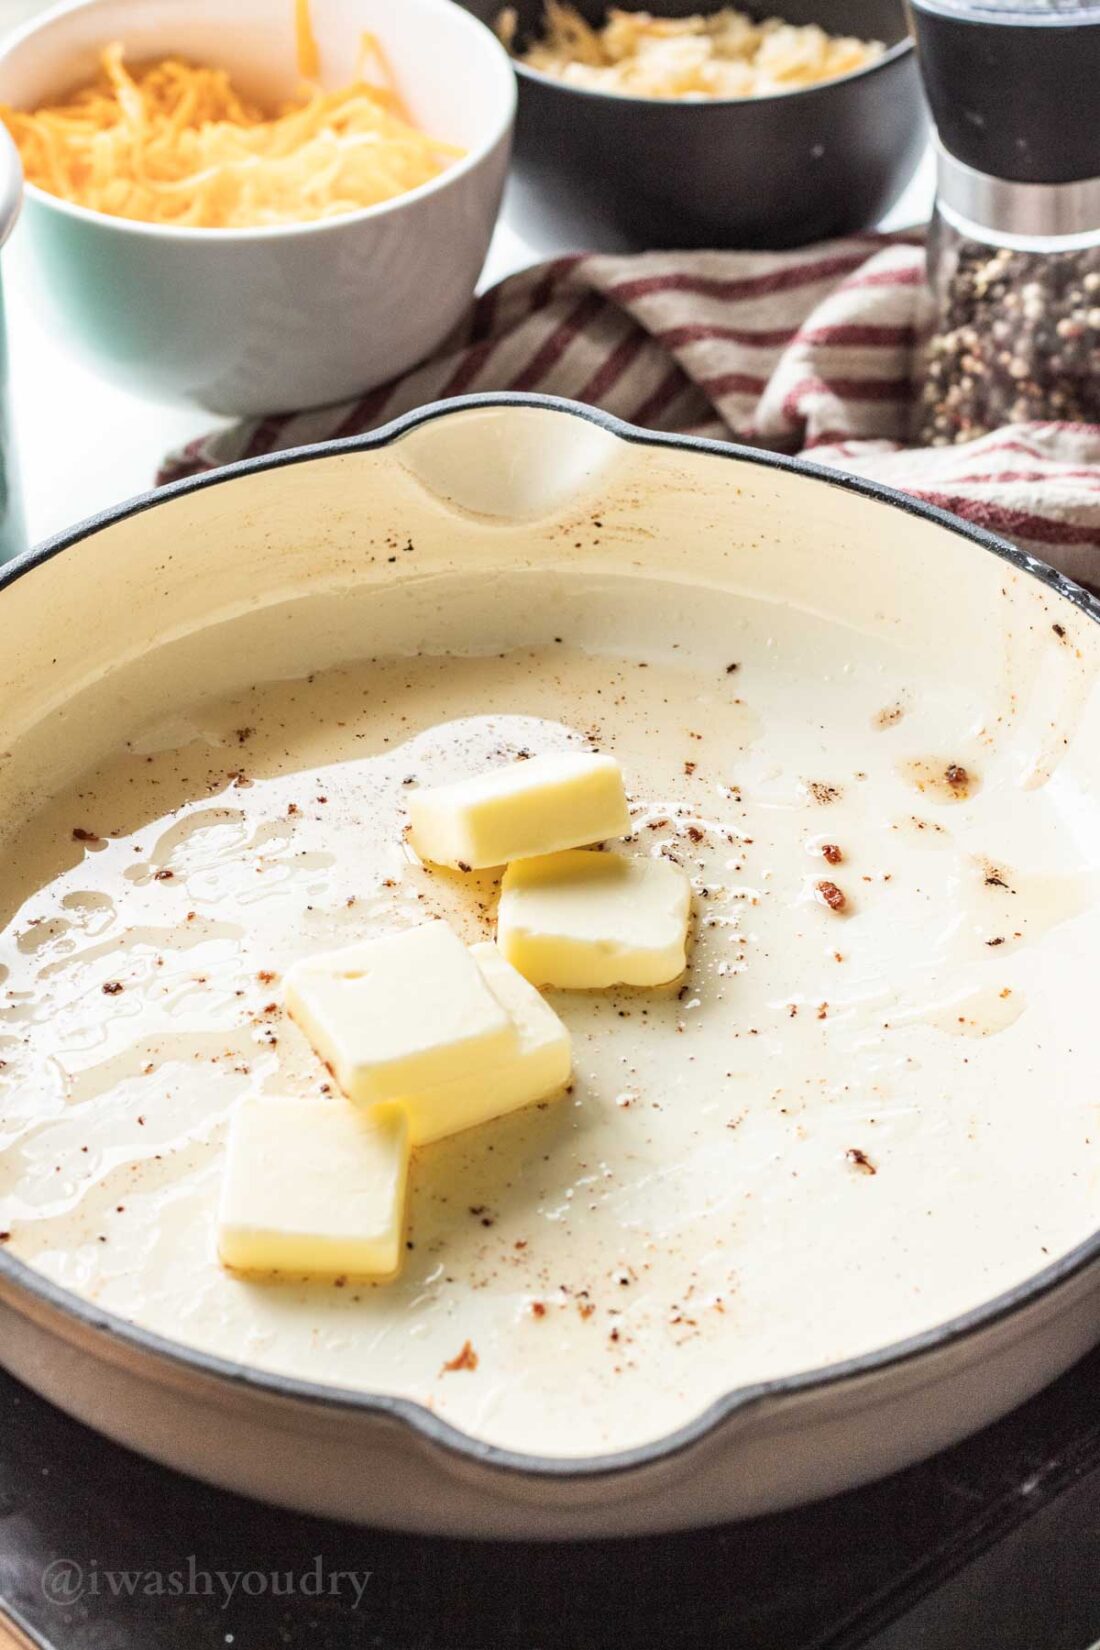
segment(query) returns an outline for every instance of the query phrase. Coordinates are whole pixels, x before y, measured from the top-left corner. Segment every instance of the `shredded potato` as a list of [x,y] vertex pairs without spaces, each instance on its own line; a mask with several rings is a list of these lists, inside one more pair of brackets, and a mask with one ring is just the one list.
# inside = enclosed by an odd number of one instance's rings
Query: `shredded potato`
[[[602,28],[594,28],[571,6],[559,0],[546,0],[543,37],[516,54],[525,65],[579,87],[623,95],[671,99],[752,98],[819,83],[867,66],[884,53],[883,43],[831,36],[816,25],[794,26],[774,17],[758,25],[747,15],[727,7],[712,14],[663,19],[647,13],[611,9]],[[497,26],[505,45],[515,45],[515,12],[504,11]]]
[[[58,103],[27,112],[0,106],[0,114],[20,152],[28,181],[63,199],[111,216],[184,227],[211,228],[258,227],[330,218],[393,199],[437,176],[462,150],[432,138],[412,125],[392,84],[372,84],[363,79],[332,93],[312,85],[299,102],[268,112],[238,94],[225,71],[168,59],[128,71],[121,43],[105,48],[100,79]],[[307,30],[303,36],[299,9],[299,49],[304,72],[316,73],[316,48]],[[369,36],[363,46],[386,71],[379,46]]]

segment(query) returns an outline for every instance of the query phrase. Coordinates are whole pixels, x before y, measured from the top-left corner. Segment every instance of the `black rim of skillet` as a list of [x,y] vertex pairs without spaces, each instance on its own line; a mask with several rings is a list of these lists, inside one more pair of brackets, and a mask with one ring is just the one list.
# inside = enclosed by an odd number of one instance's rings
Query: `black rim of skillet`
[[[1100,1258],[1100,1228],[1086,1240],[1015,1287],[931,1329],[866,1354],[817,1369],[732,1389],[682,1426],[647,1444],[598,1456],[557,1458],[519,1452],[481,1441],[409,1398],[331,1387],[238,1364],[147,1331],[63,1289],[0,1247],[0,1277],[110,1340],[178,1368],[268,1396],[307,1403],[352,1417],[366,1415],[398,1421],[413,1435],[451,1455],[513,1474],[559,1481],[609,1479],[648,1467],[689,1450],[735,1414],[749,1412],[777,1399],[817,1393],[918,1360],[923,1355],[955,1345],[1051,1294]],[[42,542],[0,569],[0,593],[56,556],[117,523],[192,492],[229,483],[239,477],[338,455],[375,451],[392,445],[416,428],[461,409],[512,407],[544,409],[590,422],[630,444],[699,453],[810,477],[830,486],[887,505],[944,528],[1023,572],[1100,624],[1100,602],[1067,576],[994,534],[889,487],[807,462],[731,443],[643,430],[589,406],[550,396],[501,392],[460,397],[428,404],[368,433],[248,459],[138,495]]]
[[793,98],[827,91],[831,88],[877,73],[915,50],[915,42],[910,32],[891,45],[875,61],[841,75],[784,91],[737,98],[662,98],[631,93],[612,92],[573,84],[526,64],[509,50],[508,56],[519,79],[561,93],[606,103],[677,109],[687,111],[775,104]]

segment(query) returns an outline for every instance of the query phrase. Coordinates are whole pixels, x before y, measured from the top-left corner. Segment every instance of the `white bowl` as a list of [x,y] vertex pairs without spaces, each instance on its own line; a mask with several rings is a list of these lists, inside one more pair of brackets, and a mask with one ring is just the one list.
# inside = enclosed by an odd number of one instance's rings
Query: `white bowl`
[[[390,202],[320,223],[235,230],[178,229],[113,218],[65,202],[29,184],[24,227],[38,289],[65,341],[107,375],[139,393],[235,415],[317,405],[361,392],[409,368],[436,348],[460,317],[475,288],[498,211],[509,155],[516,92],[512,66],[490,31],[449,0],[311,0],[324,84],[333,88],[354,78],[362,33],[375,33],[415,120],[434,135],[465,148],[465,155],[432,181]],[[132,61],[173,54],[227,68],[246,93],[263,98],[290,97],[299,89],[291,0],[77,0],[52,11],[15,35],[0,50],[0,101],[28,109],[93,77],[102,46],[120,39]]]

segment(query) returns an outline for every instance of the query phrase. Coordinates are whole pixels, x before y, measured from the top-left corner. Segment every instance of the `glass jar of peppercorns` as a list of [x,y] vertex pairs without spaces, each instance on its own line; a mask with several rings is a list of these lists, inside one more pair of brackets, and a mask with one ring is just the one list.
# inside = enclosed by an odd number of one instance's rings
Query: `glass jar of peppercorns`
[[971,439],[1007,423],[1049,420],[1100,423],[1100,0],[909,0],[922,71],[939,139],[937,198],[928,240],[929,311],[915,439],[942,446]]

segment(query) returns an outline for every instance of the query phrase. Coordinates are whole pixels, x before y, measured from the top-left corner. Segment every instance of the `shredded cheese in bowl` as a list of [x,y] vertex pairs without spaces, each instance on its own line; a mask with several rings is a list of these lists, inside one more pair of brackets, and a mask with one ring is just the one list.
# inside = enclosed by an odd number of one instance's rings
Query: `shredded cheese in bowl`
[[[169,59],[128,69],[122,43],[111,43],[102,53],[100,78],[57,103],[28,112],[0,106],[0,116],[20,150],[27,181],[58,197],[108,215],[158,224],[208,229],[274,226],[339,216],[396,198],[439,175],[463,151],[427,135],[413,124],[389,78],[378,43],[368,36],[363,47],[383,69],[380,83],[363,79],[331,93],[313,84],[298,102],[269,112],[239,94],[225,71]],[[302,68],[317,70],[305,54]]]
[[[759,24],[743,13],[727,7],[712,14],[663,19],[641,11],[610,10],[602,27],[594,28],[571,6],[559,0],[546,0],[543,36],[515,54],[528,67],[586,89],[639,97],[696,100],[757,97],[813,85],[867,67],[885,53],[881,42],[834,36],[816,25],[796,26],[773,17]],[[498,21],[498,33],[511,49],[515,45],[516,20],[514,11],[505,10]]]

